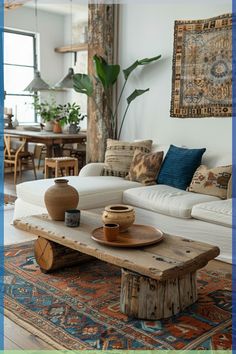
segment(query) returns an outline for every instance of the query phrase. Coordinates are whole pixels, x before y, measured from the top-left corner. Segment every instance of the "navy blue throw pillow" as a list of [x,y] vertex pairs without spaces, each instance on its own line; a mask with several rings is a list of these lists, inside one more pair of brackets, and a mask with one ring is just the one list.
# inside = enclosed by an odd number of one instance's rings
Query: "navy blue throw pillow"
[[163,162],[160,172],[157,179],[157,184],[163,184],[167,185],[184,190],[190,185],[194,173],[201,163],[202,155],[206,150],[205,148],[199,149],[191,149],[179,147],[173,146],[175,145],[170,145],[170,147]]

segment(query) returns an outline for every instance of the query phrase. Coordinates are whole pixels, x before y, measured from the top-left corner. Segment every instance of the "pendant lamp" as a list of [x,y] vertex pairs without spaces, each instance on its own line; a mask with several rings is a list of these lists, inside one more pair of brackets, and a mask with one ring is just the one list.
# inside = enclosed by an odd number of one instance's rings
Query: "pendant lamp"
[[39,71],[35,71],[34,74],[34,78],[31,82],[24,90],[24,91],[33,92],[39,91],[48,90],[50,89],[49,85],[43,80],[42,81],[40,73]]
[[54,87],[56,89],[64,89],[69,88],[69,89],[73,88],[73,80],[74,72],[73,68],[69,68],[67,75],[58,82]]
[[[42,79],[40,73],[37,69],[38,65],[37,54],[36,52],[35,59],[35,66],[34,77],[32,81],[30,83],[24,90],[24,91],[33,92],[48,90],[50,90],[50,86]],[[37,4],[37,0],[35,0],[35,32],[38,33],[38,21]]]
[[[54,87],[56,89],[72,89],[73,87],[73,81],[74,71],[72,67],[70,67],[66,76],[61,79]],[[72,13],[73,15],[72,8],[72,0],[70,0],[70,13],[71,37],[71,43],[70,45],[72,50],[72,28],[73,24]]]

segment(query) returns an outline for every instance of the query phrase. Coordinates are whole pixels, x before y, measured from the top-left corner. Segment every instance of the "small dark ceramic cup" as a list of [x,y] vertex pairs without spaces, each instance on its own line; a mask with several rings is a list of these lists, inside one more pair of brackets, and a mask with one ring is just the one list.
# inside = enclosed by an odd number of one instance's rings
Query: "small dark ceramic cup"
[[119,234],[119,224],[109,223],[103,225],[104,236],[107,241],[111,241],[111,242],[116,240]]
[[80,224],[80,210],[74,209],[69,210],[65,211],[65,225],[69,227],[78,227]]

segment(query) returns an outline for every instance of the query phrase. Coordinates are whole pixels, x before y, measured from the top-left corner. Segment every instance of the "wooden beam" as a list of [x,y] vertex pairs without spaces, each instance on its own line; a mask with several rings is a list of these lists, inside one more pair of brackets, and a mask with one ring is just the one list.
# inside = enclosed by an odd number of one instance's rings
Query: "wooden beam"
[[[89,9],[88,24],[89,39],[88,48],[88,73],[90,76],[94,76],[94,69],[93,56],[96,54],[103,56],[109,63],[113,63],[114,55],[114,39],[115,17],[116,9],[118,5],[98,4],[89,4],[88,9]],[[109,124],[110,116],[106,98],[105,97],[101,85],[96,85],[95,92],[94,92],[96,104],[90,98],[88,101],[88,127],[87,156],[87,162],[91,162],[104,161],[104,156],[106,148],[106,141],[108,137],[112,137],[111,131],[107,128]],[[112,92],[110,92],[109,97],[110,106],[112,103]]]
[[67,46],[59,47],[55,48],[55,52],[60,53],[67,53],[83,51],[87,51],[88,49],[88,44],[86,43],[82,43],[84,44],[75,44]]

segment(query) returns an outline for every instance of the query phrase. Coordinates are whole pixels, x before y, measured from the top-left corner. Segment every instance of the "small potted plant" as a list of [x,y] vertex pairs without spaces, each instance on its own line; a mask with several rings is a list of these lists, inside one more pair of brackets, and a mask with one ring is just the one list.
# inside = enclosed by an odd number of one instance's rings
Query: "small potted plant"
[[60,121],[62,125],[65,124],[69,124],[69,133],[71,134],[75,134],[79,132],[80,128],[79,124],[85,117],[85,115],[82,115],[80,112],[80,107],[78,104],[74,103],[68,103],[64,105],[59,105],[59,108],[61,112],[61,117]]
[[42,120],[45,125],[45,129],[46,131],[50,131],[54,130],[54,124],[57,120],[60,115],[60,110],[58,105],[57,105],[55,100],[46,101],[41,103],[38,97],[36,97],[34,103],[33,103],[36,113],[39,114]]

